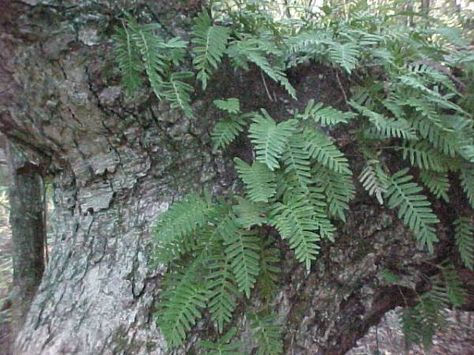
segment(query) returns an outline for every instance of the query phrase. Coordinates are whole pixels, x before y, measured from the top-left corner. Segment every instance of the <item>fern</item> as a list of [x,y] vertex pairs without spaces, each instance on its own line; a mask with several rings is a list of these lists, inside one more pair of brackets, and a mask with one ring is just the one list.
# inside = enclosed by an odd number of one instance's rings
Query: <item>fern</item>
[[306,144],[306,148],[308,151],[311,158],[314,159],[324,166],[336,173],[348,175],[352,175],[347,159],[344,155],[322,131],[318,130],[311,130],[307,129],[304,133]]
[[207,83],[214,70],[218,68],[226,49],[227,42],[230,34],[228,29],[224,27],[212,25],[212,21],[207,11],[202,11],[195,19],[195,23],[193,27],[193,36],[192,43],[194,44],[193,51],[195,55],[193,62],[195,68],[198,72],[197,75],[197,79],[201,81],[203,90],[207,88]]
[[231,328],[227,333],[215,342],[205,341],[199,341],[199,347],[206,351],[206,355],[243,355],[243,353],[239,351],[242,347],[242,344],[239,342],[231,341],[234,336],[236,335],[237,331],[235,328]]
[[235,276],[236,281],[239,291],[243,292],[249,299],[251,290],[253,287],[260,270],[259,259],[260,248],[257,236],[251,232],[239,230],[233,220],[229,220],[225,229],[224,236],[225,253],[230,263],[232,271]]
[[307,193],[309,193],[309,189],[308,186],[312,184],[312,178],[310,170],[310,156],[306,148],[305,142],[302,136],[300,134],[294,135],[288,140],[287,147],[282,159],[285,165],[285,172],[294,176],[297,186]]
[[219,121],[214,128],[211,134],[211,137],[213,142],[213,146],[215,150],[222,149],[226,148],[229,144],[233,142],[238,135],[242,132],[244,128],[244,123],[237,119],[224,119],[226,120]]
[[443,199],[444,201],[449,202],[449,198],[448,193],[450,186],[448,177],[447,172],[442,172],[442,173],[425,170],[420,172],[420,178],[422,182],[435,197],[439,199]]
[[329,212],[331,216],[337,217],[343,221],[346,221],[345,214],[349,207],[349,203],[355,195],[355,189],[350,175],[346,175],[338,174],[321,166],[317,166],[313,172],[315,179],[322,188],[327,199]]
[[360,175],[359,180],[364,188],[369,194],[371,196],[375,195],[378,202],[382,205],[384,204],[383,195],[387,192],[388,184],[388,177],[382,169],[378,160],[369,160]]
[[352,70],[356,68],[358,62],[358,58],[360,54],[357,46],[352,43],[346,43],[342,44],[337,42],[331,42],[329,46],[328,55],[331,62],[337,64],[343,68],[346,72],[350,74]]
[[219,99],[213,101],[214,104],[219,110],[224,111],[230,114],[239,114],[240,112],[240,103],[239,99],[235,98],[230,98],[225,100]]
[[398,216],[414,233],[417,239],[420,243],[428,248],[430,252],[433,252],[433,243],[438,240],[433,225],[439,222],[437,216],[432,212],[430,203],[424,195],[420,194],[422,188],[413,181],[413,177],[407,174],[409,169],[403,169],[389,177],[389,185],[387,193],[388,201],[388,207],[392,209],[399,208]]
[[461,168],[461,175],[460,173],[461,178],[462,186],[466,195],[471,206],[472,207],[474,208],[474,165],[466,165]]
[[263,299],[270,301],[276,289],[276,285],[278,281],[281,270],[279,266],[281,262],[280,250],[276,248],[273,244],[274,241],[270,238],[269,238],[264,241],[261,249],[260,262],[260,273],[257,280],[257,285],[261,294]]
[[128,96],[132,94],[142,85],[141,75],[144,69],[142,64],[140,55],[137,47],[134,41],[132,40],[129,28],[124,23],[122,28],[117,28],[114,38],[116,60],[122,75],[122,84],[127,91]]
[[249,316],[251,322],[250,329],[256,342],[258,347],[257,354],[260,355],[272,355],[283,354],[283,344],[281,330],[275,316],[271,314],[265,316],[261,316],[254,314]]
[[248,229],[254,226],[261,226],[267,224],[266,211],[267,207],[261,203],[254,203],[250,201],[243,198],[237,197],[238,203],[233,206],[233,211],[236,217],[236,221],[238,225],[245,229]]
[[234,159],[239,176],[245,184],[248,197],[252,202],[267,202],[275,194],[276,190],[275,175],[265,164],[258,162],[254,162],[252,166],[247,165],[245,162],[238,158]]
[[347,123],[356,115],[351,112],[343,112],[329,106],[325,106],[321,103],[316,103],[312,98],[306,106],[304,112],[296,114],[296,118],[303,120],[311,120],[324,126],[331,126],[336,125],[340,123]]
[[157,257],[160,262],[166,263],[175,259],[184,253],[191,250],[195,241],[192,237],[195,232],[207,222],[209,214],[212,212],[213,208],[209,203],[202,198],[195,195],[191,195],[180,201],[175,203],[165,212],[160,216],[155,228],[156,251]]
[[272,171],[280,167],[278,160],[280,159],[285,149],[288,140],[295,131],[297,121],[293,120],[288,120],[277,124],[268,114],[265,110],[262,110],[262,115],[256,114],[249,130],[249,136],[256,150],[257,156],[257,160],[267,165],[270,170]]
[[193,87],[189,84],[184,81],[188,80],[193,78],[193,74],[189,72],[177,72],[170,75],[169,81],[164,81],[160,83],[158,87],[161,95],[168,101],[173,109],[179,109],[183,111],[187,117],[192,117],[193,113],[190,104],[190,94],[194,91]]
[[211,315],[211,319],[215,322],[218,332],[222,333],[225,324],[231,320],[232,314],[236,306],[235,298],[238,293],[237,289],[234,284],[234,277],[231,269],[231,265],[226,256],[219,251],[209,258],[209,273],[207,277],[207,286],[209,290],[209,301],[208,305]]
[[474,225],[470,219],[465,217],[460,217],[454,222],[455,228],[455,235],[456,245],[460,255],[462,261],[467,268],[472,271],[474,270]]
[[318,244],[320,236],[313,231],[318,229],[312,207],[307,202],[306,198],[296,197],[284,203],[276,203],[271,216],[271,222],[277,229],[282,237],[288,240],[290,248],[294,250],[295,254],[297,260],[305,264],[307,270],[309,271],[311,266],[311,262],[315,260],[320,248]]
[[416,143],[409,143],[402,147],[403,159],[409,159],[411,165],[418,167],[425,170],[432,170],[438,172],[448,171],[445,164],[443,164],[445,157],[434,149],[428,144],[425,142],[418,142]]

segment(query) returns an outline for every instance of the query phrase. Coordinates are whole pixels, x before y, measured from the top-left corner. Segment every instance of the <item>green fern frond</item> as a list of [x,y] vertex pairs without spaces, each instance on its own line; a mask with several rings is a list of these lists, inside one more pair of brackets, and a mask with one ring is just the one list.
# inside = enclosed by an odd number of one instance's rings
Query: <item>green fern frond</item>
[[277,124],[268,114],[265,110],[262,110],[262,114],[256,114],[250,127],[249,132],[249,136],[256,150],[257,160],[267,165],[270,170],[274,170],[280,167],[278,160],[280,159],[285,149],[288,140],[295,131],[297,122],[296,120],[288,120]]
[[159,84],[159,89],[160,93],[170,104],[171,108],[175,109],[179,109],[183,111],[187,117],[192,117],[193,113],[190,103],[191,100],[190,95],[195,89],[189,84],[184,81],[194,78],[192,72],[177,72],[171,74],[168,81],[164,81]]
[[401,147],[403,159],[408,159],[411,165],[426,170],[432,170],[436,172],[444,172],[448,170],[446,164],[442,164],[446,159],[446,157],[430,146],[428,143],[421,141],[422,142],[410,143],[406,144]]
[[364,106],[360,105],[354,101],[350,101],[349,104],[358,111],[364,116],[368,118],[370,122],[374,125],[374,129],[382,135],[388,138],[403,138],[407,140],[416,140],[417,138],[416,134],[413,128],[409,124],[407,120],[401,119],[394,120],[387,117],[383,115],[373,111]]
[[293,175],[299,188],[306,192],[309,192],[308,186],[312,184],[312,179],[310,171],[310,157],[306,148],[306,144],[302,135],[296,134],[289,138],[285,152],[283,155],[282,160],[285,166],[285,173]]
[[433,252],[433,243],[438,241],[435,229],[433,225],[439,222],[437,216],[433,213],[430,203],[424,195],[419,193],[423,190],[419,185],[412,181],[413,177],[408,174],[408,169],[403,169],[389,177],[389,185],[387,193],[388,201],[388,207],[392,209],[399,207],[398,216],[414,233],[417,239],[421,244],[426,246],[430,252]]
[[182,345],[186,338],[188,333],[195,324],[197,319],[201,318],[201,310],[205,308],[208,296],[208,290],[202,285],[200,285],[193,280],[185,280],[171,292],[165,296],[161,303],[163,309],[159,314],[158,323],[169,347],[174,348]]
[[318,183],[322,188],[327,199],[329,215],[336,217],[344,221],[346,220],[345,213],[349,208],[349,203],[355,195],[355,188],[351,176],[337,173],[336,173],[319,165],[313,170],[313,175]]
[[256,65],[263,72],[274,81],[280,84],[287,92],[290,96],[296,99],[296,91],[290,83],[282,67],[276,66],[272,66],[266,56],[269,51],[274,51],[268,43],[256,38],[249,38],[234,42],[229,49],[228,54],[233,60],[236,66],[248,69],[247,62],[250,62]]
[[449,180],[447,172],[437,172],[426,170],[420,171],[420,179],[422,182],[435,197],[439,199],[443,199],[444,201],[449,202],[449,198],[448,193],[450,186]]
[[219,110],[224,111],[230,114],[239,114],[240,112],[240,102],[238,98],[230,98],[225,100],[221,99],[217,99],[213,101],[214,104]]
[[[251,232],[237,229],[231,234],[227,234],[224,240],[225,250],[225,254],[230,262],[232,271],[235,276],[236,281],[239,291],[243,292],[248,299],[250,296],[251,290],[254,286],[257,277],[260,271],[259,259],[260,249],[259,241],[256,235]],[[229,223],[233,223],[235,226],[235,221],[229,221]]]
[[461,172],[460,174],[462,186],[464,191],[471,206],[472,207],[474,208],[474,166],[473,164],[469,165],[467,164],[462,167],[461,168]]
[[161,214],[155,227],[156,254],[159,261],[165,263],[173,260],[192,249],[195,242],[193,234],[208,221],[208,217],[214,207],[202,198],[195,195],[190,195],[180,201],[173,203],[169,209]]
[[122,84],[125,88],[128,95],[132,95],[142,84],[141,74],[144,69],[139,52],[134,40],[132,40],[129,28],[124,23],[122,28],[118,27],[114,36],[115,50],[115,57],[119,68],[122,74]]
[[312,207],[304,197],[294,196],[292,199],[283,203],[276,203],[271,215],[271,222],[279,232],[283,239],[287,239],[290,247],[295,253],[296,259],[300,262],[305,264],[307,270],[309,271],[311,266],[311,262],[316,259],[320,248],[318,244],[320,237],[315,231],[319,229],[315,221],[314,211]]
[[241,342],[235,341],[231,341],[236,334],[236,330],[233,326],[226,334],[220,338],[216,342],[204,341],[199,341],[199,347],[206,351],[205,354],[208,355],[241,355],[245,354],[240,351],[242,347]]
[[455,235],[456,245],[460,255],[461,259],[466,267],[467,268],[472,271],[474,271],[474,224],[470,218],[464,217],[460,217],[454,222],[455,228]]
[[223,248],[208,259],[208,265],[209,273],[207,277],[207,286],[209,291],[208,298],[209,299],[208,306],[211,316],[211,318],[214,322],[219,333],[222,333],[225,324],[231,320],[233,312],[236,306],[235,298],[238,293],[238,291],[234,284],[234,276],[231,269],[231,265],[228,259],[224,253],[221,252]]
[[237,119],[228,118],[220,121],[216,124],[211,134],[211,138],[213,143],[214,150],[223,149],[233,142],[238,135],[243,131],[244,127],[244,123]]
[[[442,265],[442,274],[441,272],[442,279],[442,292],[447,295],[447,300],[446,305],[450,305],[457,308],[463,305],[466,297],[466,292],[463,283],[460,279],[458,273],[452,264],[448,264],[446,265]],[[441,287],[437,285],[435,285],[437,289],[440,289]]]
[[450,157],[454,157],[457,155],[457,151],[459,147],[459,137],[455,134],[444,127],[443,123],[436,124],[431,120],[423,116],[418,116],[410,121],[410,125],[418,131],[421,137],[425,139],[430,142],[433,146],[444,154]]
[[302,120],[312,120],[317,123],[323,126],[331,126],[336,125],[340,123],[347,123],[356,115],[352,112],[346,112],[340,111],[330,106],[325,106],[321,103],[316,103],[312,98],[306,106],[304,112],[296,114],[296,118]]
[[328,50],[328,55],[331,62],[340,66],[349,74],[355,69],[357,65],[359,60],[360,52],[358,48],[355,44],[349,42],[349,43],[342,44],[337,42],[330,42]]
[[276,190],[275,174],[263,163],[256,161],[250,166],[240,159],[236,157],[234,160],[239,176],[245,184],[248,197],[252,202],[267,202],[275,194]]
[[329,169],[339,174],[352,175],[352,172],[349,167],[348,161],[344,154],[340,151],[327,135],[320,130],[314,129],[315,130],[306,129],[304,132],[304,140],[306,143],[306,149],[308,150],[310,157]]
[[361,183],[364,189],[368,192],[369,196],[375,195],[379,203],[383,206],[383,195],[387,192],[388,182],[388,178],[381,166],[379,160],[369,160],[363,170],[359,176],[359,180]]
[[260,203],[254,203],[248,200],[243,198],[237,197],[238,203],[232,207],[234,213],[236,217],[236,221],[241,228],[248,229],[254,226],[261,226],[267,223],[267,216],[266,218],[267,210],[267,205]]
[[197,79],[201,81],[203,90],[206,89],[208,80],[212,74],[218,67],[225,52],[230,33],[229,29],[219,26],[212,25],[212,21],[207,11],[203,11],[195,18],[195,22],[193,28],[193,36],[192,43],[194,44],[193,51],[195,55],[193,62],[195,68],[198,72],[197,75]]
[[274,241],[270,238],[264,241],[261,249],[260,262],[260,273],[257,280],[257,286],[262,297],[269,301],[274,294],[281,270],[279,266],[281,263],[280,250],[274,246]]
[[274,355],[283,354],[283,348],[282,333],[279,324],[275,315],[271,314],[265,316],[261,316],[254,314],[249,316],[251,322],[250,327],[251,332],[258,346],[257,355]]

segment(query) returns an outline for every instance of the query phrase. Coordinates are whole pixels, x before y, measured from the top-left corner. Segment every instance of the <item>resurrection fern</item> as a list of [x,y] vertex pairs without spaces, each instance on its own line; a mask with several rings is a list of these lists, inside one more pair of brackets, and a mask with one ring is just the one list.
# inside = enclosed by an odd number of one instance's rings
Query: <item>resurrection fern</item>
[[281,330],[274,314],[270,314],[265,316],[254,314],[249,316],[251,324],[250,323],[250,328],[258,347],[257,354],[260,355],[272,355],[283,354],[283,342],[281,336]]
[[472,271],[474,270],[474,224],[472,220],[466,217],[460,217],[454,222],[455,228],[455,235],[456,245],[460,256],[462,261],[466,267]]
[[[244,1],[238,6],[216,6],[202,10],[194,20],[189,43],[169,36],[159,24],[144,24],[126,15],[114,35],[116,62],[126,94],[130,96],[147,84],[155,96],[190,119],[189,136],[196,135],[197,122],[209,128],[214,154],[232,146],[221,158],[233,153],[234,170],[226,174],[225,185],[212,185],[212,191],[220,191],[219,196],[191,194],[174,203],[159,216],[154,229],[152,259],[168,268],[160,297],[157,321],[171,349],[183,346],[193,325],[204,315],[209,322],[204,322],[210,341],[199,341],[199,348],[211,354],[236,354],[244,348],[237,340],[247,322],[234,321],[233,314],[260,313],[269,308],[278,288],[281,257],[289,253],[309,271],[318,261],[318,255],[326,243],[333,242],[337,235],[334,219],[345,222],[356,191],[352,172],[357,173],[362,192],[375,197],[379,204],[398,211],[398,216],[413,233],[418,243],[432,252],[438,239],[436,225],[439,221],[425,192],[433,198],[457,202],[455,212],[470,213],[474,203],[474,124],[470,100],[472,88],[464,87],[453,73],[466,72],[467,80],[474,60],[467,47],[449,48],[450,54],[438,42],[444,35],[421,26],[400,27],[399,14],[381,10],[381,16],[372,16],[361,2],[348,2],[343,16],[335,17],[339,10],[327,8],[317,16],[295,9],[289,10],[286,16],[304,12],[302,18],[275,19],[264,11],[272,3],[251,4]],[[463,292],[453,267],[441,265],[429,291],[419,296],[415,306],[405,310],[402,318],[408,339],[428,344],[444,321],[444,307],[459,307],[463,301]],[[274,316],[252,315],[249,327],[258,354],[279,354],[283,352],[281,332]],[[297,76],[320,74],[318,81],[334,73],[335,90],[342,99],[329,106],[325,102],[329,97],[297,83],[294,88],[287,74],[289,68]],[[472,271],[474,260],[473,226],[470,219],[461,216],[454,224],[454,237],[462,262]],[[234,84],[242,85],[249,80],[262,85],[251,85],[243,97],[255,96],[255,100],[240,102],[239,97],[223,98],[207,91],[212,76],[218,71],[228,83],[214,86],[216,93],[235,95]],[[295,88],[303,88],[302,96],[322,97],[304,103],[287,100],[298,96]],[[452,198],[458,177],[467,199]],[[175,132],[171,122],[163,120],[162,132]],[[203,135],[200,142],[207,148],[207,135]],[[227,181],[235,175],[239,182]],[[290,250],[280,250],[286,242]],[[286,93],[276,87],[269,79],[278,84]],[[242,76],[243,71],[255,77]],[[273,119],[268,112],[276,112]]]
[[408,174],[408,169],[403,169],[393,175],[388,180],[389,184],[388,189],[386,194],[388,198],[388,208],[398,208],[398,216],[414,233],[417,239],[421,244],[427,246],[432,253],[434,242],[438,241],[435,231],[434,225],[440,221],[431,209],[431,204],[424,195],[420,194],[422,188],[413,181],[413,177]]
[[274,170],[280,167],[278,160],[280,159],[285,149],[288,140],[295,131],[297,121],[293,120],[288,120],[277,124],[264,109],[261,114],[256,114],[250,127],[249,132],[249,136],[256,149],[257,160],[267,165],[270,170]]
[[224,27],[212,25],[212,21],[207,11],[202,11],[195,19],[195,23],[193,29],[194,38],[192,40],[195,57],[193,61],[194,66],[197,71],[197,79],[201,81],[203,90],[207,88],[207,83],[214,70],[216,70],[221,62],[226,49],[227,42],[230,34],[228,29]]

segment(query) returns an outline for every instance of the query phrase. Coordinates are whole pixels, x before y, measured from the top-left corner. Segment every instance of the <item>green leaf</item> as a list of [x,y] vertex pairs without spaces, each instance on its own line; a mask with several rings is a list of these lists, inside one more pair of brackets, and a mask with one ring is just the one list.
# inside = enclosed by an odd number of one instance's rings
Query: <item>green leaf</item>
[[472,271],[474,271],[474,224],[470,218],[464,217],[460,217],[454,222],[455,228],[455,235],[456,245],[460,255],[461,259],[466,267],[467,268]]
[[206,351],[205,355],[243,355],[243,353],[239,351],[242,347],[242,343],[237,341],[231,341],[237,332],[234,326],[223,336],[215,342],[205,341],[199,341],[199,347]]
[[474,208],[474,164],[468,165],[467,164],[462,167],[461,168],[461,174],[460,174],[462,186],[465,193],[472,208],[473,207]]
[[234,160],[239,176],[245,184],[248,197],[252,202],[268,202],[271,197],[275,195],[276,189],[275,175],[266,165],[257,161],[250,166],[240,159],[236,157]]
[[383,195],[387,192],[388,182],[388,178],[381,166],[379,160],[369,160],[360,175],[359,180],[364,188],[369,194],[371,196],[375,195],[379,203],[382,205],[384,204]]
[[192,109],[190,103],[191,100],[190,95],[195,89],[189,84],[184,81],[193,79],[193,74],[189,72],[177,72],[171,74],[169,80],[159,84],[159,90],[161,94],[170,104],[171,108],[175,109],[179,109],[183,111],[187,117],[193,117]]
[[265,316],[261,316],[254,314],[249,316],[251,322],[250,326],[251,332],[258,346],[257,355],[274,355],[283,354],[283,344],[282,333],[279,324],[275,315],[271,314]]
[[448,193],[450,187],[449,180],[447,172],[435,172],[426,170],[420,171],[420,179],[425,186],[429,189],[431,193],[439,199],[443,199],[444,201],[449,202],[449,198]]
[[193,35],[192,42],[194,46],[192,51],[195,55],[193,62],[195,68],[198,72],[197,75],[197,79],[201,81],[203,89],[204,91],[206,89],[208,80],[214,71],[218,68],[226,49],[227,43],[230,33],[229,29],[219,26],[212,25],[212,21],[207,11],[203,10],[195,19],[193,29]]
[[230,98],[228,99],[223,100],[221,99],[217,99],[213,101],[214,104],[219,110],[224,111],[230,114],[239,114],[240,112],[240,102],[238,98]]
[[403,169],[389,177],[389,185],[387,193],[388,201],[388,207],[392,209],[399,208],[398,216],[414,233],[418,241],[423,245],[427,247],[430,252],[433,252],[433,243],[437,241],[436,231],[433,225],[439,223],[437,216],[433,213],[430,203],[424,195],[419,193],[423,190],[419,185],[412,181],[413,177],[407,174],[409,169]]
[[358,63],[358,58],[360,54],[358,47],[354,44],[349,42],[349,43],[342,44],[337,42],[331,42],[329,46],[329,50],[328,52],[330,61],[335,64],[341,66],[346,72],[350,74],[356,67]]
[[249,136],[256,150],[257,160],[267,165],[270,170],[272,171],[280,167],[278,160],[280,159],[285,149],[288,140],[295,131],[296,127],[297,121],[293,120],[288,120],[277,124],[268,114],[265,110],[262,110],[262,115],[256,114],[250,127],[249,132]]
[[214,150],[226,148],[229,144],[233,142],[238,135],[243,131],[244,127],[244,123],[237,119],[233,119],[229,118],[218,122],[215,126],[211,134],[213,145]]
[[296,116],[297,119],[306,120],[312,120],[317,123],[323,126],[331,126],[336,125],[340,123],[347,123],[356,115],[352,112],[343,112],[336,109],[330,106],[325,106],[321,103],[316,103],[312,98],[306,106],[303,113],[298,113]]

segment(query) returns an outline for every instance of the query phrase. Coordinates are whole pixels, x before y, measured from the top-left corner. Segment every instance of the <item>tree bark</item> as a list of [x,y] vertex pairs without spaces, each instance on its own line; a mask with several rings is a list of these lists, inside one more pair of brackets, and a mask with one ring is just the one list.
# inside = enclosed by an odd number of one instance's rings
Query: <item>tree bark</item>
[[[189,26],[189,14],[199,8],[199,2],[137,1],[120,1],[26,0],[15,2],[0,0],[1,13],[0,69],[0,129],[26,152],[35,152],[52,177],[54,188],[55,239],[50,261],[23,328],[16,341],[16,354],[160,354],[165,352],[165,344],[152,316],[159,293],[163,268],[150,267],[147,261],[150,254],[150,236],[153,222],[174,198],[190,191],[199,191],[208,183],[216,193],[228,188],[236,174],[229,168],[231,160],[212,152],[208,133],[215,115],[211,105],[213,97],[239,97],[246,110],[265,107],[277,118],[287,115],[285,99],[277,87],[269,87],[280,97],[277,102],[268,97],[259,75],[241,76],[224,69],[208,94],[196,93],[194,104],[195,118],[189,119],[172,110],[145,91],[133,100],[127,100],[118,84],[118,71],[114,64],[110,36],[121,10],[133,8],[147,18],[160,22],[172,33],[185,33],[179,28]],[[407,287],[395,287],[387,284],[380,273],[386,268],[401,275],[407,286],[416,285],[421,292],[424,286],[422,273],[434,273],[431,263],[450,255],[452,246],[446,237],[451,231],[446,225],[454,217],[446,210],[440,232],[441,241],[436,255],[431,256],[417,249],[412,236],[393,215],[371,201],[360,197],[353,205],[348,223],[341,227],[336,244],[323,246],[323,253],[312,273],[307,276],[300,266],[285,262],[280,292],[274,303],[285,323],[285,345],[287,354],[340,354],[351,348],[357,339],[388,310],[414,298]],[[309,67],[291,74],[302,104],[310,97],[338,105],[343,102],[341,88],[332,71],[323,68]],[[250,153],[244,144],[232,148],[230,154],[243,156]],[[338,132],[338,139],[350,148],[350,132]],[[192,337],[187,350],[194,346]]]
[[9,144],[7,156],[9,161],[10,179],[9,195],[10,205],[10,224],[12,233],[13,255],[13,275],[11,317],[12,315],[11,327],[13,335],[17,334],[22,326],[32,300],[41,281],[45,266],[44,244],[46,237],[44,188],[41,174],[37,166],[26,160],[13,144]]

